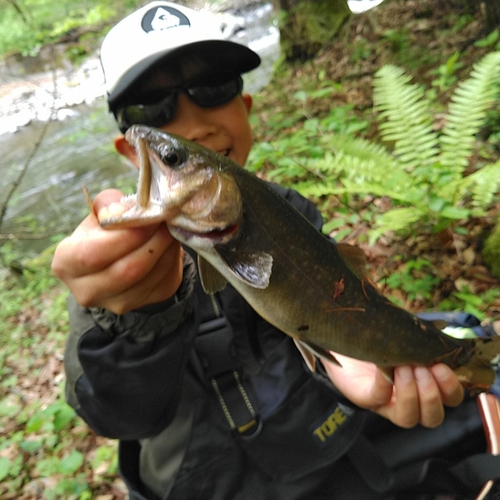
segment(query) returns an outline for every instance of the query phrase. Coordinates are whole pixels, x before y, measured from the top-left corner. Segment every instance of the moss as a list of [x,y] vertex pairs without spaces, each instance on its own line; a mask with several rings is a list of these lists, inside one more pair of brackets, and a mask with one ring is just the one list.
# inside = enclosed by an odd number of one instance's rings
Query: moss
[[299,60],[303,61],[313,58],[319,50],[333,40],[346,20],[351,14],[345,0],[337,0],[333,2],[329,0],[301,0],[288,10],[284,16],[280,26],[281,36],[281,48],[288,61],[294,61]]
[[485,241],[485,242],[482,254],[485,262],[490,269],[492,273],[495,277],[500,278],[500,218],[496,225],[490,234]]

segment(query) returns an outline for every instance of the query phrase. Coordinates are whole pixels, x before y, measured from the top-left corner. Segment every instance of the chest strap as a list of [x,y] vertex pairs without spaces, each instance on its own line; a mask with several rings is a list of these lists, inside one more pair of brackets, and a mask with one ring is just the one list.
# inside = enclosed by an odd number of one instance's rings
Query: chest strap
[[213,389],[222,410],[231,430],[236,431],[241,434],[253,431],[258,422],[257,413],[240,379],[235,358],[231,355],[233,332],[225,317],[222,316],[201,324],[195,343],[195,348],[203,370]]

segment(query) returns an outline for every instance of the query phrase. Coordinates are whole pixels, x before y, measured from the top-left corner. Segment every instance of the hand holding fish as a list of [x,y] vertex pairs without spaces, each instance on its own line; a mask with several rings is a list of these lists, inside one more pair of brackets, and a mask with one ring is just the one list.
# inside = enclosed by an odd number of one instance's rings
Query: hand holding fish
[[78,303],[86,307],[103,307],[117,314],[121,314],[145,305],[166,300],[175,294],[182,280],[183,259],[181,246],[170,234],[165,224],[115,231],[106,231],[101,228],[98,219],[116,215],[125,210],[119,203],[124,195],[117,190],[106,190],[99,194],[94,201],[94,213],[87,216],[71,235],[60,243],[55,253],[52,265],[53,271],[70,289]]
[[461,403],[464,395],[464,390],[457,377],[449,367],[441,363],[428,367],[421,367],[399,366],[394,369],[394,383],[390,382],[374,364],[335,354],[335,356],[340,362],[343,367],[321,360],[332,382],[344,395],[360,407],[371,410],[388,419],[400,427],[409,428],[419,424],[430,428],[438,426],[444,420],[444,406],[456,406]]

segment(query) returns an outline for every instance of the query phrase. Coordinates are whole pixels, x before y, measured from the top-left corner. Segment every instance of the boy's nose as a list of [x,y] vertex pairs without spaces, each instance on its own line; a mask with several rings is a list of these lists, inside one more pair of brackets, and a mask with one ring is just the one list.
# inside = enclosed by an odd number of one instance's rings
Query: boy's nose
[[174,121],[171,125],[175,126],[175,131],[170,128],[170,131],[194,142],[201,142],[205,141],[207,137],[217,132],[217,123],[210,118],[210,109],[201,108],[191,101],[185,95],[181,94],[179,98],[178,110]]

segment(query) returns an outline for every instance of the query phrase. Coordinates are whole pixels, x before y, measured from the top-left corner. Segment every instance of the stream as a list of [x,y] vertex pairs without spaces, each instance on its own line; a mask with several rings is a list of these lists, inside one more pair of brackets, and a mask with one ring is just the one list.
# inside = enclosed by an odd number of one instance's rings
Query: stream
[[[114,151],[112,139],[118,134],[116,124],[107,110],[100,67],[95,57],[77,74],[83,75],[87,86],[74,84],[84,96],[63,98],[55,93],[49,100],[51,75],[43,75],[38,81],[35,74],[28,78],[34,89],[29,93],[22,89],[7,95],[0,95],[0,173],[0,207],[4,205],[5,200],[29,160],[29,166],[9,203],[0,233],[4,235],[26,233],[26,238],[21,237],[15,244],[21,254],[39,252],[51,244],[53,235],[70,233],[89,211],[81,188],[87,187],[91,195],[111,186],[133,192],[137,177],[137,171]],[[263,58],[261,66],[244,77],[244,90],[251,93],[268,84],[274,64],[279,55],[279,31],[274,22],[273,10],[270,4],[256,5],[252,3],[252,7],[229,17],[234,23],[230,40],[246,44]],[[46,236],[34,238],[42,232]]]

